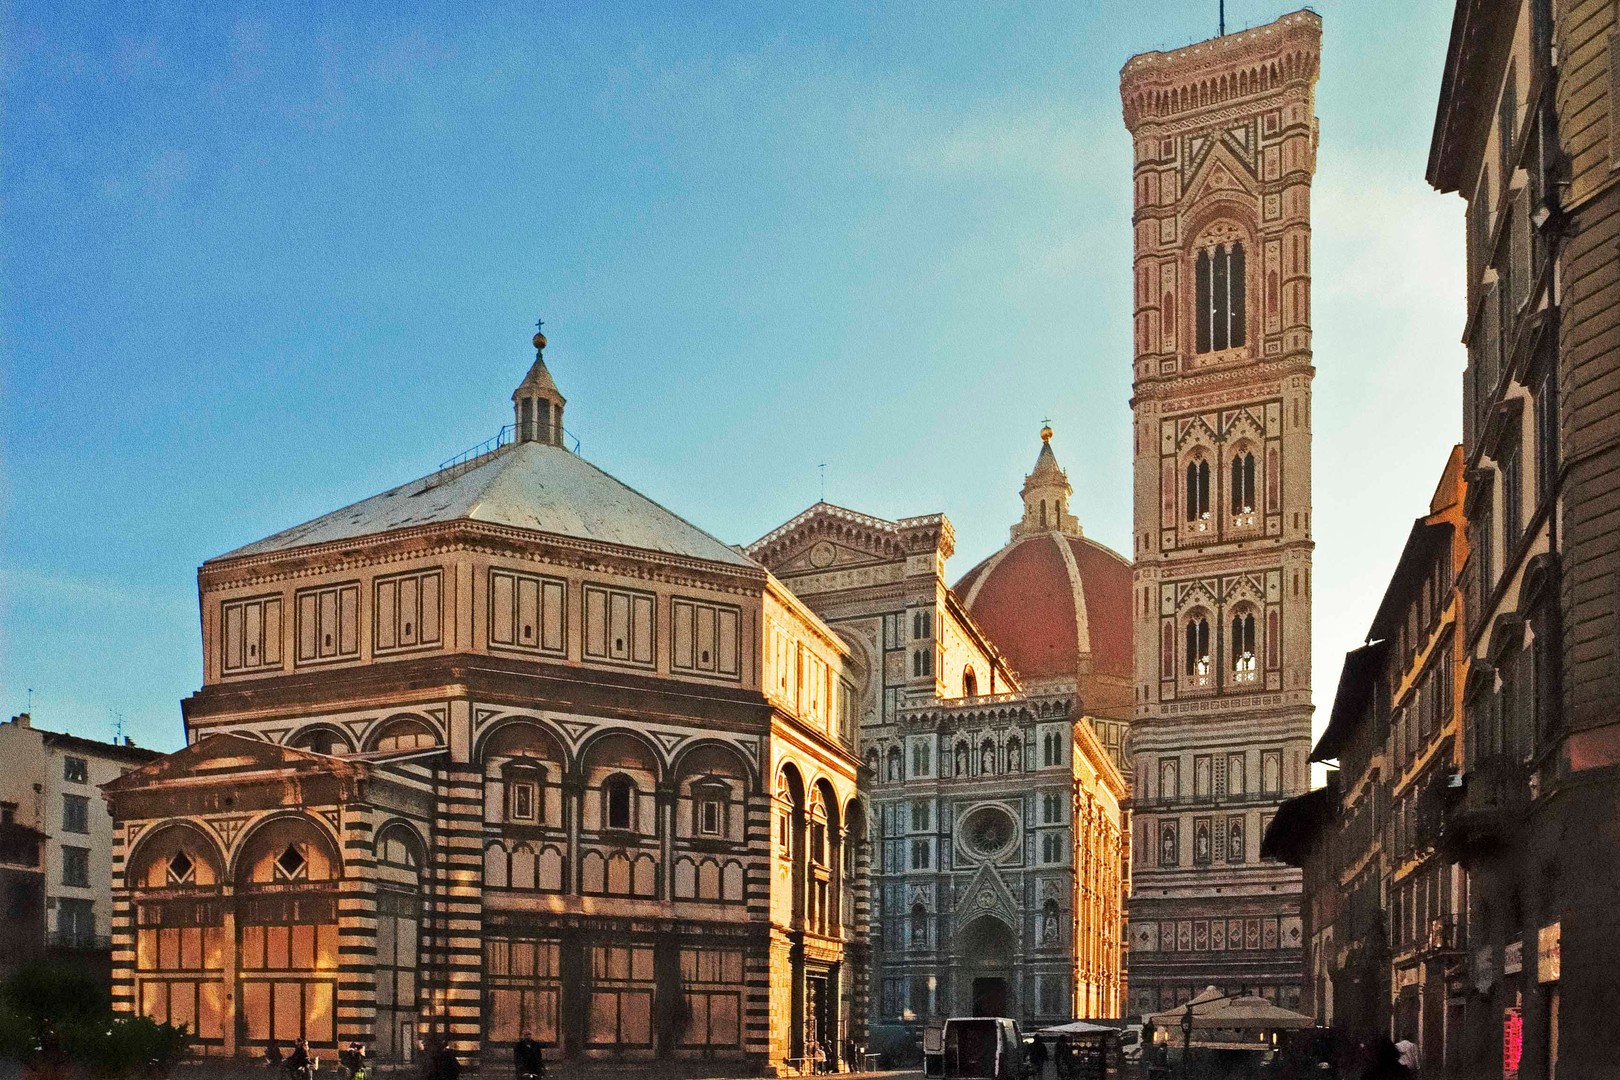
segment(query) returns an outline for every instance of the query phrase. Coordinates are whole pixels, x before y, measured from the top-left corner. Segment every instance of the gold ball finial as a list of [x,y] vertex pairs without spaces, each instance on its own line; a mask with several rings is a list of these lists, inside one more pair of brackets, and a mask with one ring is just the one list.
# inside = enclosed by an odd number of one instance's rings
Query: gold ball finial
[[1041,440],[1045,443],[1049,443],[1054,434],[1050,424],[1042,426],[1040,433]]
[[546,337],[541,333],[537,332],[533,337],[533,344],[537,351],[543,350],[547,343]]

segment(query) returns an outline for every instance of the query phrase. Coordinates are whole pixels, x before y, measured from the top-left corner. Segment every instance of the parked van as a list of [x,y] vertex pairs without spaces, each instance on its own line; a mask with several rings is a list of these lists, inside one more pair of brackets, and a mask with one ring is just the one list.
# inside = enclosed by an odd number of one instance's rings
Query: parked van
[[1022,1036],[1016,1021],[1001,1017],[962,1017],[946,1019],[936,1045],[934,1039],[925,1039],[925,1075],[946,1080],[1021,1080],[1023,1071]]

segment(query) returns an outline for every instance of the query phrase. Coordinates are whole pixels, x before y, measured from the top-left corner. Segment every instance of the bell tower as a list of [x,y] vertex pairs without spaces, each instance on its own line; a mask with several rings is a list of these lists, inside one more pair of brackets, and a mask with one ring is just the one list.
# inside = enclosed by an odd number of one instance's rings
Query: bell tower
[[1130,1012],[1172,1008],[1209,985],[1261,994],[1286,1007],[1297,1006],[1303,977],[1299,872],[1260,858],[1260,839],[1280,801],[1309,788],[1311,702],[1310,197],[1317,141],[1314,99],[1321,35],[1320,16],[1301,10],[1254,29],[1131,59],[1120,74],[1124,119],[1134,141],[1134,587],[1135,705],[1131,737],[1136,831],[1130,925]]

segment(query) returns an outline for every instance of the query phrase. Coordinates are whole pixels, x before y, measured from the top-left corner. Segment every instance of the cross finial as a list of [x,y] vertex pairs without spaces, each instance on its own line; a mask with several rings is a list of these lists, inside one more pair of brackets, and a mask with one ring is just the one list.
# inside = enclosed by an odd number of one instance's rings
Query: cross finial
[[536,328],[537,332],[543,331],[543,319],[537,318],[536,324]]

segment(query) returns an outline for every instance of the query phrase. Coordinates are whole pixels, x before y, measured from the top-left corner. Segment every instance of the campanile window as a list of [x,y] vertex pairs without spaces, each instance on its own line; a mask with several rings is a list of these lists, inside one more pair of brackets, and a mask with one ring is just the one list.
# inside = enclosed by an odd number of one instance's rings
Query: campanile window
[[1209,676],[1210,656],[1209,623],[1201,616],[1196,616],[1187,622],[1185,628],[1185,639],[1184,659],[1186,675],[1194,679],[1196,685],[1207,685]]
[[1195,313],[1195,351],[1200,354],[1240,347],[1245,344],[1245,257],[1242,242],[1234,240],[1230,243],[1220,243],[1200,250],[1196,258],[1195,271],[1196,302]]
[[1186,518],[1188,522],[1199,522],[1208,518],[1211,506],[1210,489],[1210,468],[1208,462],[1200,458],[1188,462],[1186,469],[1186,494],[1185,498]]

